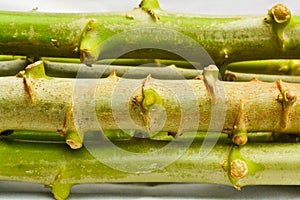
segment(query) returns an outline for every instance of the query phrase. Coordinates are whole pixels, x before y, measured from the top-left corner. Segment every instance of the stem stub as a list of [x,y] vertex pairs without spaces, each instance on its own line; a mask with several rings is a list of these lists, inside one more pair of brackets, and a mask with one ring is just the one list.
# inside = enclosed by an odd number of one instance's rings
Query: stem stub
[[279,24],[284,23],[290,20],[291,16],[291,12],[289,8],[286,5],[282,4],[278,4],[274,6],[271,10],[271,17]]
[[234,178],[239,179],[245,177],[248,172],[248,168],[246,162],[242,160],[239,159],[235,159],[231,161],[230,166],[230,175]]

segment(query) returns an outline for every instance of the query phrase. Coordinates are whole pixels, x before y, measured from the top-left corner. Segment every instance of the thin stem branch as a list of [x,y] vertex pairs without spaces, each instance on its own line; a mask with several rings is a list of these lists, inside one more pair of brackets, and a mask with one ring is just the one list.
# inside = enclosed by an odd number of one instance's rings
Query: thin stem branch
[[265,60],[249,61],[245,61],[233,63],[229,64],[226,68],[228,70],[236,72],[248,73],[257,74],[281,75],[291,75],[295,76],[300,75],[300,60],[294,59],[276,59],[274,60]]
[[260,81],[267,82],[274,82],[278,80],[281,80],[285,82],[296,83],[300,83],[300,76],[281,75],[275,75],[261,74],[257,74],[245,73],[235,72],[227,70],[225,73],[225,75],[223,78],[223,80],[228,81],[236,81],[241,82],[250,81],[256,79]]
[[118,76],[124,78],[131,78],[135,79],[139,78],[145,78],[150,75],[154,78],[161,79],[193,79],[198,76],[202,74],[202,70],[192,69],[186,69],[177,67],[174,65],[160,67],[151,65],[145,66],[129,66],[111,65],[95,64],[91,67],[87,67],[87,66],[83,64],[61,63],[49,62],[45,62],[45,66],[46,74],[49,76],[67,78],[105,78],[114,72]]

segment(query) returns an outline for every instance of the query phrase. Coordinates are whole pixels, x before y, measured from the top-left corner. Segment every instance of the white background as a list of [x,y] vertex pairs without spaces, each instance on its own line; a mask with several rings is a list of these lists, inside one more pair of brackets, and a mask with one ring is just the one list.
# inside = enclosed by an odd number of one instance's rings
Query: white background
[[[237,191],[231,187],[227,186],[196,184],[191,184],[157,185],[153,186],[139,185],[120,185],[101,184],[97,185],[90,185],[76,186],[73,190],[70,199],[147,199],[240,199],[250,199],[254,198],[263,199],[285,199],[300,198],[300,187],[296,186],[255,186],[242,188],[242,191]],[[260,14],[266,14],[268,9],[277,3],[286,3],[291,9],[293,14],[300,13],[300,6],[299,0],[284,0],[280,1],[264,0],[196,0],[160,0],[161,7],[166,10],[171,11],[190,13],[221,15]],[[58,1],[52,0],[30,0],[14,1],[0,0],[0,10],[29,11],[37,6],[39,11],[58,12],[91,12],[122,11],[129,10],[135,7],[139,4],[139,0],[83,0],[79,1],[71,0]],[[0,199],[53,199],[48,189],[43,188],[43,186],[30,184],[5,182],[0,182]]]

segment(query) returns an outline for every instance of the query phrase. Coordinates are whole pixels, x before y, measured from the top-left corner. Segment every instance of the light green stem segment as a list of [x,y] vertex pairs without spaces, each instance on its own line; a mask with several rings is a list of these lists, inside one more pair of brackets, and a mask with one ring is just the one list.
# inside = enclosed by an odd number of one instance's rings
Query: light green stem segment
[[[47,75],[52,77],[71,78],[104,78],[108,77],[111,73],[115,72],[116,75],[125,78],[146,78],[150,73],[153,78],[162,79],[193,79],[202,74],[202,70],[192,69],[188,69],[180,68],[174,65],[162,66],[154,64],[145,66],[139,66],[117,65],[94,64],[92,67],[86,67],[86,65],[78,63],[61,63],[69,60],[65,59],[62,59],[61,62],[53,62],[45,61],[45,71]],[[9,61],[0,61],[0,76],[13,76],[17,75],[20,71],[25,69],[28,62],[25,60],[13,60]]]
[[300,76],[281,75],[277,75],[259,74],[245,73],[235,72],[227,70],[225,73],[225,76],[223,76],[223,80],[226,81],[230,81],[245,82],[257,79],[257,80],[265,82],[274,82],[278,80],[281,80],[285,82],[296,83],[300,83]]
[[116,65],[135,66],[149,66],[154,65],[160,67],[172,65],[174,65],[181,68],[194,69],[200,69],[201,66],[200,63],[183,61],[179,60],[172,60],[154,59],[108,59],[104,60],[101,60],[97,62],[97,64]]
[[[128,59],[104,60],[90,67],[86,67],[84,64],[80,64],[78,60],[74,59],[56,58],[43,58],[45,66],[45,71],[48,76],[66,78],[103,78],[108,77],[111,73],[115,72],[117,76],[125,78],[144,78],[151,74],[152,78],[163,79],[193,79],[202,76],[202,70],[197,70],[197,68],[191,69],[194,66],[199,66],[195,63],[192,63],[181,61],[141,59]],[[227,70],[222,78],[226,81],[250,81],[255,78],[261,81],[268,82],[273,82],[280,79],[285,82],[300,83],[299,68],[299,60],[268,60],[266,61],[249,61],[233,63],[227,66],[228,68],[234,71]],[[17,74],[27,66],[28,61],[23,59],[13,60],[9,60],[13,57],[5,56],[1,58],[9,61],[0,61],[0,76],[12,76]],[[275,75],[277,74],[289,74],[287,75]],[[133,66],[142,64],[144,66]],[[172,64],[168,66],[164,65]]]
[[[83,77],[107,77],[113,72],[115,72],[117,76],[121,76],[125,78],[146,78],[150,73],[152,77],[160,79],[192,79],[202,74],[202,70],[198,70],[201,66],[197,63],[192,63],[184,61],[172,60],[150,59],[108,59],[99,61],[88,69],[84,64],[80,65],[80,60],[73,58],[64,58],[44,57],[40,59],[45,62],[45,68],[47,75],[56,77],[71,78],[76,78],[79,73]],[[27,66],[30,62],[23,56],[0,56],[0,76],[13,76],[17,74]]]
[[[150,75],[154,78],[161,79],[188,79],[201,78],[202,70],[197,70],[197,68],[191,69],[194,66],[198,66],[198,63],[191,63],[183,61],[177,61],[152,59],[127,59],[105,60],[99,62],[91,67],[87,67],[83,64],[80,64],[78,59],[52,58],[43,58],[45,66],[46,75],[53,77],[70,78],[105,78],[114,72],[118,76],[125,78],[144,78]],[[225,81],[250,81],[255,78],[258,80],[265,82],[274,82],[280,79],[285,82],[296,83],[300,83],[300,77],[298,73],[298,60],[269,60],[265,61],[248,61],[229,64],[227,68],[235,71],[226,70],[225,75],[221,78]],[[0,58],[7,61],[0,61],[0,76],[12,76],[17,74],[27,66],[28,61],[24,60],[25,58],[15,60],[10,56],[4,56]],[[277,75],[275,74],[289,74],[291,75]],[[134,66],[136,65],[143,65],[141,66]],[[169,66],[164,66],[169,64]]]
[[[106,59],[97,61],[95,64],[108,65],[130,66],[149,66],[156,65],[154,66],[160,67],[172,65],[176,65],[178,67],[182,68],[193,69],[197,68],[198,70],[201,66],[200,63],[183,61],[184,60],[171,60],[155,59],[139,58],[137,59]],[[50,57],[42,57],[41,60],[46,61],[64,63],[80,63],[80,59],[78,58],[70,58]],[[22,59],[26,60],[26,56],[18,56],[0,55],[0,61],[9,61],[18,59]]]
[[[57,199],[66,199],[69,194],[71,187],[76,184],[97,183],[152,182],[179,182],[204,183],[233,185],[238,188],[247,185],[299,185],[300,176],[298,170],[300,167],[299,143],[251,143],[239,148],[233,147],[230,141],[216,144],[206,157],[200,157],[200,148],[202,139],[198,139],[183,153],[180,146],[184,145],[184,141],[178,143],[166,154],[157,154],[161,163],[173,156],[183,155],[182,156],[163,168],[155,168],[154,166],[152,171],[144,172],[134,172],[120,171],[112,166],[134,166],[134,169],[138,169],[144,165],[155,166],[155,165],[146,153],[150,151],[157,151],[163,148],[168,142],[157,141],[153,141],[146,139],[137,139],[114,141],[115,146],[131,152],[137,152],[136,157],[129,154],[130,156],[121,157],[103,141],[98,141],[92,140],[97,144],[91,153],[89,149],[83,148],[79,150],[72,150],[62,143],[20,142],[6,139],[0,140],[0,158],[1,162],[0,169],[0,180],[17,181],[43,184],[47,186],[52,187],[52,191]],[[111,166],[107,166],[93,156],[99,153],[108,156],[104,159],[109,159]]]
[[105,78],[109,76],[113,72],[118,76],[124,78],[131,78],[135,79],[140,78],[145,78],[150,75],[154,78],[161,79],[175,79],[179,80],[186,79],[193,79],[198,76],[202,75],[202,70],[192,69],[187,69],[179,68],[174,65],[172,65],[165,67],[151,66],[153,67],[147,66],[143,66],[139,67],[133,66],[104,65],[95,64],[91,67],[87,67],[83,64],[61,63],[45,62],[45,66],[46,74],[50,76],[56,77],[69,78]]
[[266,19],[272,18],[272,11],[264,16],[219,17],[169,13],[160,9],[156,1],[143,1],[141,7],[131,11],[118,13],[80,14],[54,14],[34,12],[20,13],[16,12],[0,12],[0,26],[5,27],[0,30],[0,54],[11,55],[24,55],[38,58],[42,56],[51,57],[81,58],[83,62],[90,64],[99,59],[130,58],[166,59],[175,60],[186,60],[199,63],[205,67],[213,61],[207,58],[206,50],[218,67],[235,61],[288,58],[293,59],[300,58],[300,39],[299,30],[300,18],[296,16],[290,16],[290,20],[283,26],[277,27],[279,22]]
[[[279,82],[273,83],[250,82],[244,83],[224,82],[217,85],[215,89],[220,91],[213,95],[216,101],[213,101],[205,81],[201,80],[160,80],[149,77],[142,79],[125,79],[117,77],[114,73],[105,79],[83,79],[51,78],[46,76],[43,67],[43,62],[36,62],[26,68],[25,72],[21,72],[19,77],[0,77],[0,130],[27,130],[54,131],[66,136],[68,144],[73,148],[80,148],[85,131],[112,130],[141,130],[150,134],[159,131],[174,133],[178,135],[185,132],[194,131],[207,131],[211,127],[212,117],[217,115],[213,112],[217,106],[223,109],[224,113],[218,113],[218,120],[223,120],[219,117],[224,115],[224,122],[218,131],[231,132],[237,115],[242,114],[245,118],[245,131],[250,132],[263,131],[299,134],[300,108],[300,99],[296,97],[300,92],[299,84],[291,84]],[[145,104],[146,100],[153,99],[155,93],[155,100],[150,106]],[[238,109],[241,101],[244,101],[243,114]],[[221,105],[219,99],[226,98],[226,103]]]
[[256,74],[260,74],[281,75],[288,75],[299,76],[300,74],[300,60],[294,59],[276,59],[274,60],[267,60],[247,61],[243,61],[229,64],[226,68],[227,70],[235,72],[249,73]]
[[23,59],[18,59],[16,60],[1,61],[0,64],[0,76],[14,76],[19,72],[22,70],[24,70],[27,65],[28,65],[28,61],[27,61]]

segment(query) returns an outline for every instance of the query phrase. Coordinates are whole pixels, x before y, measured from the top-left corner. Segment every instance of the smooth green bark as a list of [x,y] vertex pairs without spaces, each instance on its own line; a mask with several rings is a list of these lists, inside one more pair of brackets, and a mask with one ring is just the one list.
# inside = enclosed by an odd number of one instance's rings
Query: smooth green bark
[[300,60],[294,59],[277,59],[273,60],[265,60],[249,61],[245,61],[233,63],[229,64],[226,68],[227,70],[235,72],[250,73],[255,74],[259,74],[280,75],[284,75],[299,76],[300,74]]
[[[175,160],[164,168],[154,168],[148,172],[133,172],[120,171],[116,168],[110,167],[102,163],[93,156],[98,152],[105,153],[110,159],[112,166],[133,166],[137,170],[140,164],[142,169],[145,164],[153,165],[152,161],[148,158],[146,153],[150,151],[157,151],[165,146],[168,142],[157,141],[153,141],[146,139],[135,139],[114,141],[115,145],[127,151],[137,152],[146,156],[128,157],[124,157],[120,158],[104,141],[91,141],[97,144],[91,153],[86,147],[79,150],[72,150],[62,143],[50,143],[36,142],[23,140],[22,142],[6,139],[0,140],[0,157],[1,161],[0,170],[0,180],[18,181],[43,184],[49,187],[52,187],[52,191],[57,199],[65,199],[68,195],[72,186],[76,184],[93,183],[156,182],[176,182],[209,183],[233,185],[237,188],[248,185],[299,185],[300,176],[298,172],[300,155],[297,153],[300,149],[299,143],[250,143],[242,147],[234,147],[229,140],[216,144],[206,157],[200,157],[200,151],[201,143],[203,138],[199,137],[183,154],[180,149],[184,142],[178,142],[168,154],[158,154],[159,159],[163,162],[172,156],[182,155],[180,158]],[[245,164],[246,168],[237,168],[233,165],[240,162]],[[241,172],[244,177],[233,177]]]
[[128,78],[135,79],[140,78],[145,78],[150,75],[154,78],[161,79],[193,79],[198,76],[202,75],[202,70],[190,69],[185,69],[177,67],[174,65],[164,67],[152,66],[131,66],[109,65],[104,65],[96,64],[91,67],[87,67],[83,64],[61,63],[45,62],[45,66],[46,74],[49,76],[65,78],[105,78],[109,76],[113,72],[118,76],[124,78]]
[[[115,65],[119,63],[118,62],[111,65],[107,64],[107,61],[95,64],[91,67],[86,67],[86,65],[78,63],[72,61],[74,60],[53,58],[54,59],[43,58],[45,66],[45,70],[47,75],[52,77],[71,78],[104,78],[108,77],[111,73],[115,72],[116,75],[125,78],[131,78],[135,79],[140,78],[145,78],[150,74],[153,78],[162,79],[193,79],[202,74],[202,70],[180,68],[183,66],[192,66],[185,62],[180,62],[178,67],[173,64],[166,67],[164,64],[158,64],[154,63],[141,66],[129,66],[137,62],[135,60],[131,60],[121,61],[124,65]],[[0,61],[0,76],[14,76],[18,74],[21,70],[25,70],[28,63],[28,61],[20,59],[18,60]],[[168,61],[167,63],[177,63],[177,62]],[[49,62],[48,60],[51,60],[55,62]]]
[[223,78],[224,81],[233,81],[244,82],[254,80],[256,79],[260,81],[267,82],[274,82],[278,80],[281,80],[285,82],[296,83],[300,83],[300,76],[282,75],[275,75],[261,74],[245,73],[235,72],[227,70],[226,69],[225,75]]
[[186,60],[199,63],[204,66],[212,64],[212,60],[208,59],[200,45],[208,52],[218,67],[235,61],[286,58],[294,59],[299,58],[300,44],[299,25],[300,18],[292,15],[288,22],[284,22],[284,26],[273,20],[271,12],[263,16],[219,17],[169,13],[158,9],[157,5],[150,6],[146,3],[139,8],[127,12],[117,13],[83,14],[54,14],[34,12],[21,13],[15,12],[0,12],[0,24],[2,28],[0,34],[0,54],[19,55],[24,55],[38,58],[42,56],[55,57],[81,58],[83,62],[90,64],[100,59],[128,58]]
[[24,68],[28,65],[28,61],[27,61],[23,59],[18,59],[16,60],[1,61],[0,64],[0,76],[13,76],[17,75],[20,71],[26,69]]

